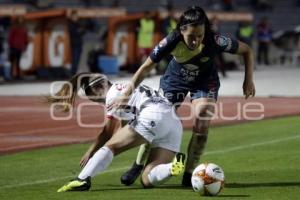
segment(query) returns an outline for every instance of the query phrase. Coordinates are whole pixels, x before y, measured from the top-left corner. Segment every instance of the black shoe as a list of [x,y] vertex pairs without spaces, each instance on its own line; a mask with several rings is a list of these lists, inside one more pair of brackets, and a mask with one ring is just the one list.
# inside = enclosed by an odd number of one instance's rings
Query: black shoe
[[139,165],[135,163],[137,162],[134,162],[134,163],[130,169],[124,173],[121,177],[121,183],[127,186],[128,186],[134,183],[137,178],[138,178],[142,171],[144,167],[144,165]]
[[188,172],[184,172],[182,180],[182,186],[187,187],[192,187],[191,179],[192,175],[192,174]]

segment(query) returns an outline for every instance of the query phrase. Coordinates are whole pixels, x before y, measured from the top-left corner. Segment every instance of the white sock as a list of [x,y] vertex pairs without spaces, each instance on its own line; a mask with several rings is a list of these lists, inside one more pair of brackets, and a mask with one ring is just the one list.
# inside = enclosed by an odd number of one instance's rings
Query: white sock
[[165,181],[169,179],[172,175],[171,176],[171,171],[172,163],[167,163],[169,164],[161,164],[156,166],[149,172],[148,177],[149,180],[152,185],[157,185],[164,182]]
[[90,176],[93,177],[97,174],[103,171],[109,166],[112,161],[114,155],[113,154],[111,150],[107,147],[102,147],[92,156],[86,165],[82,170],[78,177],[80,179],[85,179]]

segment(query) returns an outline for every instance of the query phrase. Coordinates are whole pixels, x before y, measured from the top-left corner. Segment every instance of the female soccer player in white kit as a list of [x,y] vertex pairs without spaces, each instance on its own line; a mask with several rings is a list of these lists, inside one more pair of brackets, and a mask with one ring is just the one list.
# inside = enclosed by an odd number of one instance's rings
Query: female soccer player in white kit
[[[141,85],[134,91],[129,100],[125,110],[110,110],[110,104],[122,95],[122,91],[129,86],[122,84],[112,84],[104,77],[102,81],[98,81],[98,88],[100,84],[103,89],[101,94],[106,95],[106,106],[108,107],[107,116],[128,120],[131,121],[119,130],[98,150],[93,154],[76,179],[61,187],[57,192],[74,191],[80,191],[89,190],[91,184],[90,179],[107,168],[112,161],[113,157],[127,150],[145,143],[150,143],[152,147],[147,163],[142,174],[141,181],[144,187],[150,187],[158,184],[166,180],[171,176],[178,175],[184,170],[184,164],[185,154],[179,153],[182,135],[182,125],[176,114],[174,109],[169,101],[158,92],[147,86]],[[93,147],[96,148],[98,145],[94,143]]]

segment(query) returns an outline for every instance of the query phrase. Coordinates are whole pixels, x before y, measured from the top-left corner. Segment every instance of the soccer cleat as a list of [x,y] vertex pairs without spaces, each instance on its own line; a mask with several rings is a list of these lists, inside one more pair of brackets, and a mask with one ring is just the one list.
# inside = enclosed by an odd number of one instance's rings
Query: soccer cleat
[[121,177],[121,183],[127,186],[132,185],[139,176],[141,173],[144,167],[144,165],[139,165],[135,163],[137,162],[134,162],[134,163],[130,169],[124,173]]
[[187,187],[192,187],[191,179],[192,175],[192,174],[188,172],[184,172],[182,180],[182,186]]
[[185,160],[185,154],[181,153],[177,153],[175,157],[172,162],[171,174],[174,176],[180,175],[184,170],[185,166],[184,164]]
[[77,179],[71,181],[57,190],[57,192],[61,192],[74,191],[86,191],[90,189],[91,185],[91,178],[89,177],[87,178],[83,180],[82,180],[78,178],[75,178]]

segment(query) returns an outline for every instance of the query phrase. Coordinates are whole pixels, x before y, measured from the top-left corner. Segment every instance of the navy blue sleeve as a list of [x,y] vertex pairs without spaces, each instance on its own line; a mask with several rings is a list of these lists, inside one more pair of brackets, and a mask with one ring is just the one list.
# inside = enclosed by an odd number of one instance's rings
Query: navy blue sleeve
[[179,33],[175,32],[170,33],[168,36],[163,39],[155,46],[150,55],[151,60],[155,63],[157,63],[161,61],[165,56],[169,55],[176,46],[180,39],[179,37],[180,37]]
[[237,52],[238,48],[238,40],[224,36],[216,34],[215,36],[214,36],[218,51],[222,52],[235,53]]

